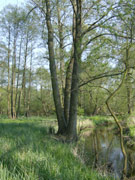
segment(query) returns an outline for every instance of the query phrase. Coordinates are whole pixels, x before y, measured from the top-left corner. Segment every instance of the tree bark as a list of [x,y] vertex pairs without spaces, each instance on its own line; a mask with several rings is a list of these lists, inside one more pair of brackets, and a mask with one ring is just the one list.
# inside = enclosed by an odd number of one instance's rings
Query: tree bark
[[72,74],[73,68],[74,58],[72,54],[67,70],[66,75],[65,87],[64,94],[64,115],[66,123],[67,125],[69,121],[69,116],[70,102],[70,96],[71,88]]
[[11,118],[11,110],[10,106],[11,108],[10,103],[10,47],[11,41],[10,43],[11,39],[11,32],[10,28],[11,28],[9,25],[8,38],[8,85],[7,89],[8,95],[7,99],[8,103],[8,108],[7,115],[8,113],[8,118]]
[[58,121],[58,134],[64,134],[66,130],[66,122],[65,122],[63,110],[61,104],[60,95],[59,91],[57,75],[56,70],[55,58],[54,53],[54,49],[53,34],[53,30],[51,22],[51,12],[50,1],[48,0],[44,1],[46,2],[46,20],[48,32],[48,43],[49,59],[50,65],[51,79],[53,92],[53,96],[55,105],[56,113]]
[[31,95],[31,89],[32,75],[32,62],[33,58],[33,54],[32,50],[33,52],[32,48],[32,44],[31,47],[31,52],[30,65],[29,79],[29,84],[28,93],[27,106],[26,115],[27,117],[30,116],[30,109]]
[[61,89],[61,102],[63,106],[64,102],[64,88],[65,84],[64,79],[65,79],[64,74],[64,66],[65,68],[64,61],[64,54],[63,49],[64,45],[63,36],[63,25],[61,21],[60,13],[60,9],[59,0],[57,0],[57,9],[58,23],[59,39],[60,43],[59,41],[59,49],[60,65],[60,73]]
[[[66,75],[65,85],[64,96],[64,115],[67,125],[69,122],[69,118],[70,102],[71,89],[72,75],[73,71],[74,55],[74,45],[72,48],[70,61],[67,68]],[[75,31],[76,33],[75,28],[76,28],[75,23],[76,25],[75,16],[75,12],[73,15],[73,26],[72,30],[73,42],[75,39]]]
[[25,50],[24,61],[23,74],[22,85],[23,97],[24,111],[25,116],[26,114],[26,86],[25,88],[26,82],[26,67],[28,52],[28,47],[29,39],[28,35],[29,36],[27,31],[26,39]]
[[15,105],[17,105],[17,102],[19,90],[19,82],[20,72],[19,74],[21,60],[22,44],[22,42],[23,38],[21,37],[20,45],[19,52],[19,56],[18,69],[17,81],[16,92]]
[[75,15],[76,25],[75,23],[76,27],[75,38],[73,41],[74,45],[74,60],[73,69],[72,78],[71,93],[70,106],[69,119],[69,123],[67,129],[68,138],[72,140],[76,140],[77,138],[77,111],[78,95],[79,77],[79,66],[81,59],[81,7],[81,0],[76,0],[76,11]]
[[26,91],[25,87],[26,79],[25,80],[26,76],[25,78],[26,69],[26,65],[28,52],[28,41],[29,43],[28,37],[28,33],[27,31],[26,40],[25,48],[24,61],[23,69],[22,82],[21,89],[19,93],[18,101],[17,114],[18,117],[20,112],[21,100],[23,94],[23,101],[24,109],[24,113],[26,116]]
[[14,36],[14,50],[13,54],[12,67],[12,73],[11,88],[11,115],[14,120],[16,118],[16,114],[15,99],[15,86],[16,72],[16,48],[17,34]]
[[110,94],[111,95],[107,98],[106,103],[108,109],[115,121],[120,131],[120,142],[121,148],[124,158],[124,162],[123,173],[125,177],[127,174],[127,156],[126,151],[124,146],[123,133],[123,128],[119,122],[119,121],[115,114],[111,108],[109,103],[110,101],[118,91],[119,91],[123,84],[127,75],[127,68],[124,74],[123,78],[120,84],[116,90]]

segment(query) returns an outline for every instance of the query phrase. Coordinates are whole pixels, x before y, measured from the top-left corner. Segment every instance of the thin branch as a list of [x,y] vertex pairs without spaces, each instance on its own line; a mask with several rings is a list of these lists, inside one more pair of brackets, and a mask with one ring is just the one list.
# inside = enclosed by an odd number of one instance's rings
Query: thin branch
[[49,57],[45,56],[42,58],[49,60]]
[[124,69],[124,71],[112,74],[110,74],[104,73],[93,77],[89,80],[79,85],[79,87],[81,87],[87,84],[92,82],[92,81],[100,79],[106,77],[112,77],[116,76],[121,75],[126,71]]
[[92,24],[83,32],[82,31],[82,36],[83,36],[87,33],[92,29],[94,29],[92,27],[100,21],[106,16],[104,15],[102,16],[96,21]]
[[69,44],[65,44],[62,48],[63,49],[68,46],[72,45],[74,43],[67,43]]
[[71,3],[73,8],[74,13],[76,16],[76,11],[75,6],[73,2],[73,0],[70,0]]
[[[82,36],[83,36],[89,32],[89,31],[93,30],[98,27],[102,25],[109,20],[115,17],[116,16],[112,16],[106,19],[102,22],[98,24],[97,23],[103,19],[106,15],[103,15],[103,16],[92,24],[83,32],[82,31]],[[95,26],[94,27],[94,25],[95,25]]]
[[36,2],[32,0],[32,2],[36,4],[36,5],[41,11],[45,16],[46,19],[46,13],[44,9],[45,8],[43,8],[36,3]]
[[27,19],[31,12],[37,8],[39,7],[37,5],[31,9],[26,16],[26,20]]
[[[105,36],[117,36],[118,37],[128,39],[126,38],[131,39],[131,37],[129,36],[125,36],[120,34],[116,34],[115,32],[115,34],[109,33],[102,33],[104,34],[99,34],[96,36],[92,38],[88,41],[87,41],[85,45],[83,46],[82,51],[83,52],[88,45],[94,40],[100,37]],[[134,38],[133,40],[135,40]]]

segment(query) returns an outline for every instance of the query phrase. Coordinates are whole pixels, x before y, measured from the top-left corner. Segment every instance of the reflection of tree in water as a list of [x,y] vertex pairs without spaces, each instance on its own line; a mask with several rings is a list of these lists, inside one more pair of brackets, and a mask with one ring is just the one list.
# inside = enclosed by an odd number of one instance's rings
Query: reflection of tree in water
[[[88,165],[94,168],[96,168],[102,171],[108,171],[108,173],[113,174],[114,174],[115,178],[115,179],[119,179],[122,177],[123,173],[124,161],[124,157],[121,149],[119,137],[113,134],[113,131],[109,128],[105,128],[101,130],[99,129],[95,130],[90,136],[86,138],[85,143],[85,150],[84,150],[86,161]],[[135,152],[127,150],[129,149],[127,148],[126,147],[128,159],[128,170],[127,168],[128,173],[128,177],[135,175]]]
[[135,176],[135,152],[134,154],[131,150],[128,155],[128,170],[127,177],[134,176]]
[[97,168],[98,164],[98,159],[100,158],[98,158],[100,150],[99,147],[99,143],[98,138],[96,133],[94,137],[93,135],[93,140],[94,144],[95,154],[94,167]]

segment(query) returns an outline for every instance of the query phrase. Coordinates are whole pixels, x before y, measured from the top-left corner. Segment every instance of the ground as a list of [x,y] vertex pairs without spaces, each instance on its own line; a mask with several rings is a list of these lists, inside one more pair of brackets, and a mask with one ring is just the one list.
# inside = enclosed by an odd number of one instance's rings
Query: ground
[[13,120],[1,118],[0,121],[0,180],[107,180],[111,179],[100,175],[95,171],[92,170],[84,164],[74,155],[73,150],[76,144],[68,144],[57,141],[53,138],[54,136],[49,133],[50,126],[56,128],[56,118],[38,118],[32,117],[28,119],[25,118],[21,118],[17,120]]

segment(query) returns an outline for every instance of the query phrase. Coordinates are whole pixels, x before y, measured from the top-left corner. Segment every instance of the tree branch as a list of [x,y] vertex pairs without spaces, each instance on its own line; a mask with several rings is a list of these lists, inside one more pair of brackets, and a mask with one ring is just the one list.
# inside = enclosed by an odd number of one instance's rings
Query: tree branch
[[87,84],[92,82],[92,81],[100,79],[106,77],[111,77],[121,75],[126,71],[124,69],[124,71],[112,74],[108,74],[106,73],[100,74],[91,78],[91,79],[79,85],[79,87],[81,87]]
[[31,9],[28,13],[26,17],[26,19],[27,19],[31,12],[37,8],[39,7],[37,5]]
[[70,0],[71,3],[73,8],[74,14],[76,14],[76,10],[73,0]]
[[[106,19],[102,22],[98,24],[97,23],[103,19],[106,15],[104,15],[92,24],[83,32],[82,31],[82,36],[83,36],[89,32],[89,31],[93,30],[98,27],[102,25],[109,20],[115,17],[116,16],[112,16]],[[95,26],[94,27],[94,25],[95,25]]]
[[[88,41],[87,41],[85,45],[83,46],[82,51],[83,52],[87,46],[88,45],[94,40],[100,37],[105,36],[115,36],[127,39],[127,38],[130,39],[131,39],[131,37],[129,36],[125,36],[120,34],[116,34],[115,32],[115,34],[109,33],[102,33],[104,34],[99,34],[92,38]],[[131,40],[135,40],[135,39],[132,38],[133,39]]]

